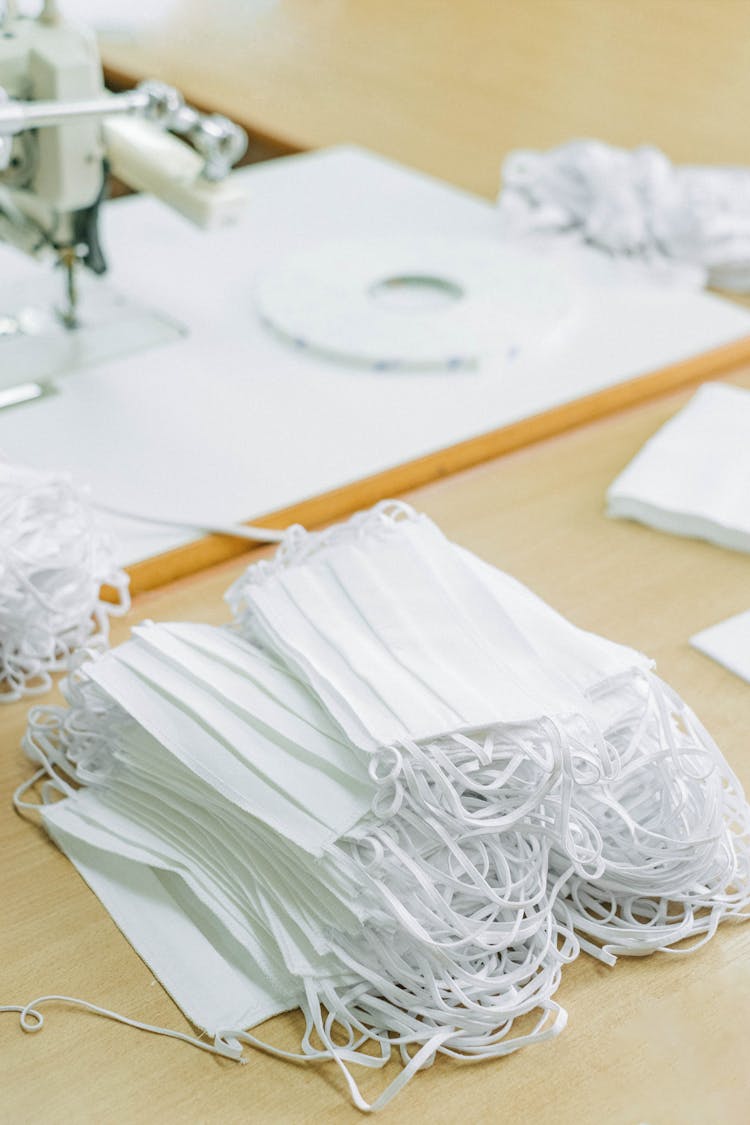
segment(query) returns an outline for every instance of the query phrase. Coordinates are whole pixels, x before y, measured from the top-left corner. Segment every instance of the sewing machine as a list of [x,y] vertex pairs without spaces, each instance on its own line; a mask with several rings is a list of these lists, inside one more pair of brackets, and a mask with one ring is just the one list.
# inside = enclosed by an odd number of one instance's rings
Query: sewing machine
[[186,104],[177,90],[162,83],[147,80],[134,89],[117,95],[104,90],[101,64],[95,41],[88,29],[66,21],[54,0],[46,0],[37,16],[21,14],[15,1],[7,0],[0,21],[0,241],[60,269],[64,280],[62,303],[54,302],[37,270],[29,272],[28,284],[3,286],[0,260],[0,408],[49,392],[49,377],[179,336],[186,329],[150,309],[141,308],[101,286],[82,280],[103,274],[108,266],[98,227],[110,172],[133,189],[153,194],[197,224],[206,228],[234,221],[243,208],[244,194],[227,174],[246,149],[246,133],[222,115],[203,115]]

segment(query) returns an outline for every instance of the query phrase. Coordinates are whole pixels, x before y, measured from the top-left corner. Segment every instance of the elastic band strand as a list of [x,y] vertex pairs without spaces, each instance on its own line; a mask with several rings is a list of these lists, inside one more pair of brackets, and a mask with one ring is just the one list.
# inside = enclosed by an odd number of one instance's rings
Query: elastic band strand
[[16,1005],[0,1005],[0,1012],[12,1012],[20,1014],[19,1023],[24,1032],[31,1034],[40,1031],[44,1025],[44,1017],[38,1009],[43,1004],[55,1002],[71,1005],[140,1030],[183,1041],[204,1051],[236,1061],[244,1062],[241,1045],[228,1042],[218,1035],[212,1044],[183,1032],[145,1023],[123,1015],[81,999],[62,995],[46,995],[33,1000],[24,1006]]
[[92,505],[99,510],[118,517],[137,522],[180,528],[207,533],[219,534],[255,542],[281,542],[286,534],[284,530],[271,529],[249,525],[212,521],[206,522],[198,520],[183,520],[145,515],[95,501]]

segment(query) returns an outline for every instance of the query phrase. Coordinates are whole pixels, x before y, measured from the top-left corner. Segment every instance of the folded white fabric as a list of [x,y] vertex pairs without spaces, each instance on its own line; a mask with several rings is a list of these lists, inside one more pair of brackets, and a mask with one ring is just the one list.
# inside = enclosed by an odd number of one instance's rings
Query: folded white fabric
[[750,391],[720,383],[703,384],[686,406],[654,435],[611,485],[607,494],[607,514],[613,517],[634,519],[664,531],[702,539],[737,550],[750,551]]
[[714,659],[736,675],[750,683],[750,610],[733,616],[722,622],[701,631],[690,638],[690,643],[693,647]]
[[503,230],[514,237],[533,234],[568,235],[615,255],[638,257],[660,269],[664,262],[688,265],[701,271],[711,286],[744,292],[750,290],[750,168],[674,167],[662,151],[648,146],[629,151],[592,140],[577,140],[544,153],[516,150],[504,161],[499,206]]
[[[32,709],[25,749],[64,798],[41,805],[44,822],[190,1019],[213,1036],[213,1049],[236,1058],[244,1041],[305,1061],[333,1060],[342,1068],[355,1106],[378,1109],[438,1053],[464,1058],[497,1057],[560,1033],[567,1015],[554,998],[564,966],[584,950],[606,962],[709,939],[722,919],[743,918],[750,903],[750,810],[727,763],[687,706],[656,678],[645,656],[571,626],[520,584],[447,541],[433,524],[402,504],[382,505],[322,534],[290,530],[274,560],[253,565],[228,594],[239,621],[235,630],[191,625],[143,625],[125,645],[80,667],[67,686],[70,707]],[[265,1046],[247,1030],[267,1015],[297,1005],[308,1026],[296,1056]],[[381,1067],[397,1049],[404,1071],[374,1103],[364,1101],[349,1067]],[[176,943],[191,951],[169,959]]]
[[[127,575],[115,564],[113,550],[107,537],[97,529],[88,500],[67,478],[0,461],[0,704],[50,690],[52,672],[65,668],[69,655],[85,645],[105,645],[108,634],[108,616],[124,613],[129,605]],[[106,584],[117,594],[117,603],[105,602],[100,596],[100,587]]]

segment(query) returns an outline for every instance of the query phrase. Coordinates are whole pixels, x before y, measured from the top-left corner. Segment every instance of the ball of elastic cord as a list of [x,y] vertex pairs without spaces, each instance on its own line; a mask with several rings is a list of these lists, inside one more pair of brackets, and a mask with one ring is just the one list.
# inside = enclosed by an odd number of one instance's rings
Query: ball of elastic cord
[[[42,694],[51,688],[51,673],[68,668],[70,654],[84,647],[105,648],[108,638],[109,616],[120,616],[129,610],[128,576],[114,561],[112,539],[97,527],[94,510],[139,522],[229,536],[253,542],[278,542],[286,536],[284,531],[243,525],[176,519],[131,512],[90,499],[64,476],[0,462],[0,702],[13,702],[25,696]],[[102,600],[100,591],[104,584],[117,596],[114,602]]]
[[[64,476],[40,472],[19,466],[0,463],[0,702],[9,702],[50,690],[52,673],[66,667],[71,653],[86,646],[102,647],[107,641],[110,616],[123,614],[129,608],[128,577],[115,563],[109,539],[97,528],[88,499]],[[111,603],[102,599],[101,586],[111,587],[117,599]]]

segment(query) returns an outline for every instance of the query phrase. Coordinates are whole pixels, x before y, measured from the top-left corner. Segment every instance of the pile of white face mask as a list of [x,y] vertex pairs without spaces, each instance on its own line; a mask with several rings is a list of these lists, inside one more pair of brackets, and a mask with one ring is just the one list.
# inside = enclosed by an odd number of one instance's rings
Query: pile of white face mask
[[[106,643],[109,615],[125,613],[129,605],[127,575],[115,565],[109,541],[95,526],[90,505],[68,478],[0,462],[0,703],[47,691],[51,686],[51,672],[65,668],[70,654],[85,645]],[[99,588],[106,583],[118,596],[115,604],[101,600]]]
[[597,141],[575,141],[543,153],[522,150],[511,153],[504,162],[499,207],[504,232],[512,236],[567,235],[616,255],[650,262],[662,277],[664,263],[684,264],[702,272],[709,285],[739,292],[750,291],[750,170],[742,168],[675,167],[660,150],[645,146],[629,152]]
[[[25,747],[66,798],[41,805],[44,822],[190,1019],[213,1036],[213,1049],[236,1058],[244,1041],[288,1057],[337,1062],[359,1109],[378,1109],[438,1053],[472,1059],[499,1056],[561,1032],[567,1015],[554,998],[564,966],[583,950],[602,960],[702,944],[725,918],[742,918],[750,903],[750,810],[729,765],[688,707],[656,677],[644,656],[573,627],[517,582],[446,540],[432,523],[404,506],[392,503],[319,535],[292,529],[273,560],[253,565],[228,593],[238,619],[234,630],[192,625],[143,625],[130,642],[82,667],[68,682],[69,708],[34,708]],[[296,1056],[260,1043],[247,1030],[270,1014],[299,1005],[308,1026]],[[352,1076],[352,1066],[381,1067],[397,1050],[405,1068],[372,1105],[365,1101]],[[86,786],[77,793],[65,775]]]

